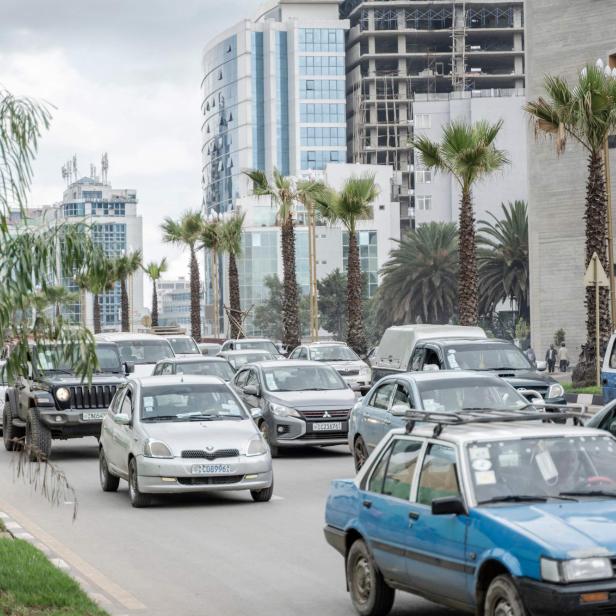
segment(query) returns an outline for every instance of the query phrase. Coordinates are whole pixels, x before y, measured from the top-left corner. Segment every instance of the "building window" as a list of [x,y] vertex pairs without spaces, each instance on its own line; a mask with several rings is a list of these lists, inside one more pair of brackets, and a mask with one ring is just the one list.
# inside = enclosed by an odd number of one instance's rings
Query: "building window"
[[431,114],[416,114],[414,117],[414,127],[421,129],[431,129]]
[[288,63],[287,32],[276,32],[277,51],[276,55],[277,91],[277,102],[276,100],[277,112],[276,131],[277,137],[277,167],[284,176],[289,175],[289,122],[288,99]]
[[94,203],[92,206],[92,216],[115,216],[122,217],[126,215],[125,204],[123,203],[116,203],[103,202],[99,203]]
[[314,29],[299,29],[299,45],[300,51],[333,52],[344,52],[344,31],[340,29],[329,29],[318,28]]
[[[363,291],[364,297],[372,297],[378,288],[378,252],[377,231],[358,231],[358,238],[360,257],[360,267],[362,274],[365,278],[367,284]],[[348,272],[348,256],[349,236],[347,232],[343,232],[343,263],[344,271]]]
[[82,198],[87,201],[88,200],[98,200],[102,199],[102,191],[84,191],[86,190],[82,191]]
[[417,196],[416,199],[417,209],[420,211],[428,211],[432,209],[432,195],[424,195],[422,196]]
[[301,146],[346,146],[346,132],[345,128],[339,127],[302,127],[300,132]]
[[323,170],[328,163],[332,163],[345,162],[345,150],[318,150],[314,151],[310,150],[303,150],[301,153],[301,170],[307,170],[311,169],[318,170]]
[[345,71],[345,61],[344,56],[300,56],[300,75],[344,75]]
[[429,169],[417,169],[415,172],[415,177],[416,183],[427,184],[431,183],[432,177],[432,171]]
[[374,26],[376,30],[398,30],[398,15],[396,9],[376,9],[374,12]]
[[314,103],[303,103],[300,107],[300,122],[305,123],[345,123],[345,105],[333,103],[328,104]]
[[305,99],[345,99],[345,81],[340,79],[333,80],[329,79],[311,80],[302,79],[300,83],[300,98]]
[[85,203],[65,203],[64,206],[64,217],[81,217],[85,216]]
[[115,257],[123,254],[126,250],[126,224],[110,223],[104,224],[94,224],[92,227],[92,233],[93,241],[101,246],[107,256]]

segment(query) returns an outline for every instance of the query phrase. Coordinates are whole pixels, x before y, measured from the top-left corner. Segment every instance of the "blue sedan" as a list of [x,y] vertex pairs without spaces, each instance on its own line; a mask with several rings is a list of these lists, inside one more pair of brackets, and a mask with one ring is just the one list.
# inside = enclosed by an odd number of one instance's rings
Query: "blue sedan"
[[378,381],[366,395],[355,406],[350,416],[348,439],[350,449],[353,453],[356,471],[360,469],[367,457],[390,430],[404,426],[406,413],[411,409],[422,411],[449,412],[467,409],[497,409],[518,410],[529,406],[528,400],[511,385],[495,375],[469,371],[438,371],[436,372],[414,372],[388,376]]
[[462,425],[430,424],[423,420],[406,430],[392,430],[371,455],[355,479],[333,481],[326,507],[325,539],[345,558],[346,585],[355,609],[362,616],[385,616],[390,612],[396,590],[416,594],[446,606],[485,616],[550,616],[554,614],[606,615],[616,613],[616,438],[605,432],[589,428],[534,422],[518,423],[486,422],[485,412]]

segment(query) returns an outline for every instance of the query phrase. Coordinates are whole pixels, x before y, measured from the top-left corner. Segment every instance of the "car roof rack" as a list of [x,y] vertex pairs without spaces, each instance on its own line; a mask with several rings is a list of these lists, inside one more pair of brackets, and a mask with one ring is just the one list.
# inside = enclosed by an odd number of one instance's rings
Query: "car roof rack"
[[406,432],[411,434],[417,422],[430,423],[435,424],[433,436],[438,437],[446,426],[457,426],[471,424],[481,424],[526,421],[536,421],[553,422],[561,420],[573,419],[575,425],[583,425],[580,413],[557,412],[551,413],[532,411],[521,411],[498,410],[494,410],[442,412],[412,410],[406,413],[405,417],[407,421]]

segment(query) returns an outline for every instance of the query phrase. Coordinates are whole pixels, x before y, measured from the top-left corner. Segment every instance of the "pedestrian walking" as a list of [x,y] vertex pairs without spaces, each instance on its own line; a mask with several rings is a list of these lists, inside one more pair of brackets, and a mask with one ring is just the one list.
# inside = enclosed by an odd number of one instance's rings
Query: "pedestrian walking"
[[552,343],[547,351],[545,357],[548,367],[549,374],[555,372],[555,366],[558,353],[556,349]]
[[530,346],[526,349],[525,353],[529,361],[534,365],[536,364],[536,355],[532,347]]
[[559,347],[558,352],[559,368],[560,372],[567,372],[568,367],[569,363],[568,351],[566,347],[565,342],[562,342],[560,348]]

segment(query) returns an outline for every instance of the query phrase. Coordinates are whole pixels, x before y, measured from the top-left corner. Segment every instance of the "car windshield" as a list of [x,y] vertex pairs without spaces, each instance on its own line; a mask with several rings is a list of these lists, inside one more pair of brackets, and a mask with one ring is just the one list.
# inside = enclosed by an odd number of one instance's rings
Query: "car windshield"
[[326,346],[312,347],[310,351],[310,356],[312,360],[325,362],[348,361],[357,361],[360,359],[350,348],[343,345],[334,345],[330,346]]
[[234,366],[236,370],[240,368],[243,365],[247,363],[270,360],[275,359],[275,357],[271,354],[262,352],[260,353],[251,353],[239,354],[229,357],[229,362]]
[[616,439],[607,435],[537,437],[514,440],[483,441],[470,443],[466,448],[476,500],[479,504],[539,500],[554,498],[573,499],[588,497],[616,497],[616,466],[613,462],[616,451]]
[[[47,372],[55,371],[66,372],[74,372],[74,366],[68,357],[64,356],[63,347],[59,346],[38,346],[35,351],[35,362],[39,370]],[[96,344],[95,350],[99,365],[98,372],[106,372],[119,373],[123,371],[117,346],[109,344]]]
[[421,399],[423,410],[433,412],[449,412],[463,410],[482,410],[486,409],[499,410],[518,410],[528,406],[528,400],[521,395],[510,385],[499,378],[486,376],[486,378],[442,378],[423,381],[418,380],[417,385]]
[[288,366],[282,365],[278,367],[267,368],[263,370],[264,377],[267,390],[273,392],[296,391],[340,390],[348,387],[345,383],[333,368],[325,366]]
[[199,349],[203,355],[215,355],[221,350],[221,345],[212,343],[204,343],[198,345]]
[[189,337],[167,337],[167,341],[168,340],[175,354],[200,354],[199,349],[193,339]]
[[486,342],[486,343],[450,345],[446,347],[446,364],[449,369],[460,370],[535,370],[526,356],[514,345],[509,343],[498,343]]
[[238,400],[225,384],[208,384],[176,385],[145,387],[142,392],[141,418],[144,422],[167,421],[180,421],[234,420],[247,419],[248,415]]
[[236,350],[263,350],[268,352],[274,355],[278,355],[278,350],[276,346],[270,341],[266,340],[262,341],[250,340],[243,340],[239,341],[235,341],[233,348]]
[[154,364],[161,360],[175,356],[169,343],[166,339],[154,340],[136,340],[122,341],[117,343],[122,361],[132,362],[136,364]]
[[178,363],[176,369],[177,374],[214,376],[219,377],[226,381],[230,381],[233,377],[235,373],[231,365],[225,361],[208,361],[194,362],[186,362]]

